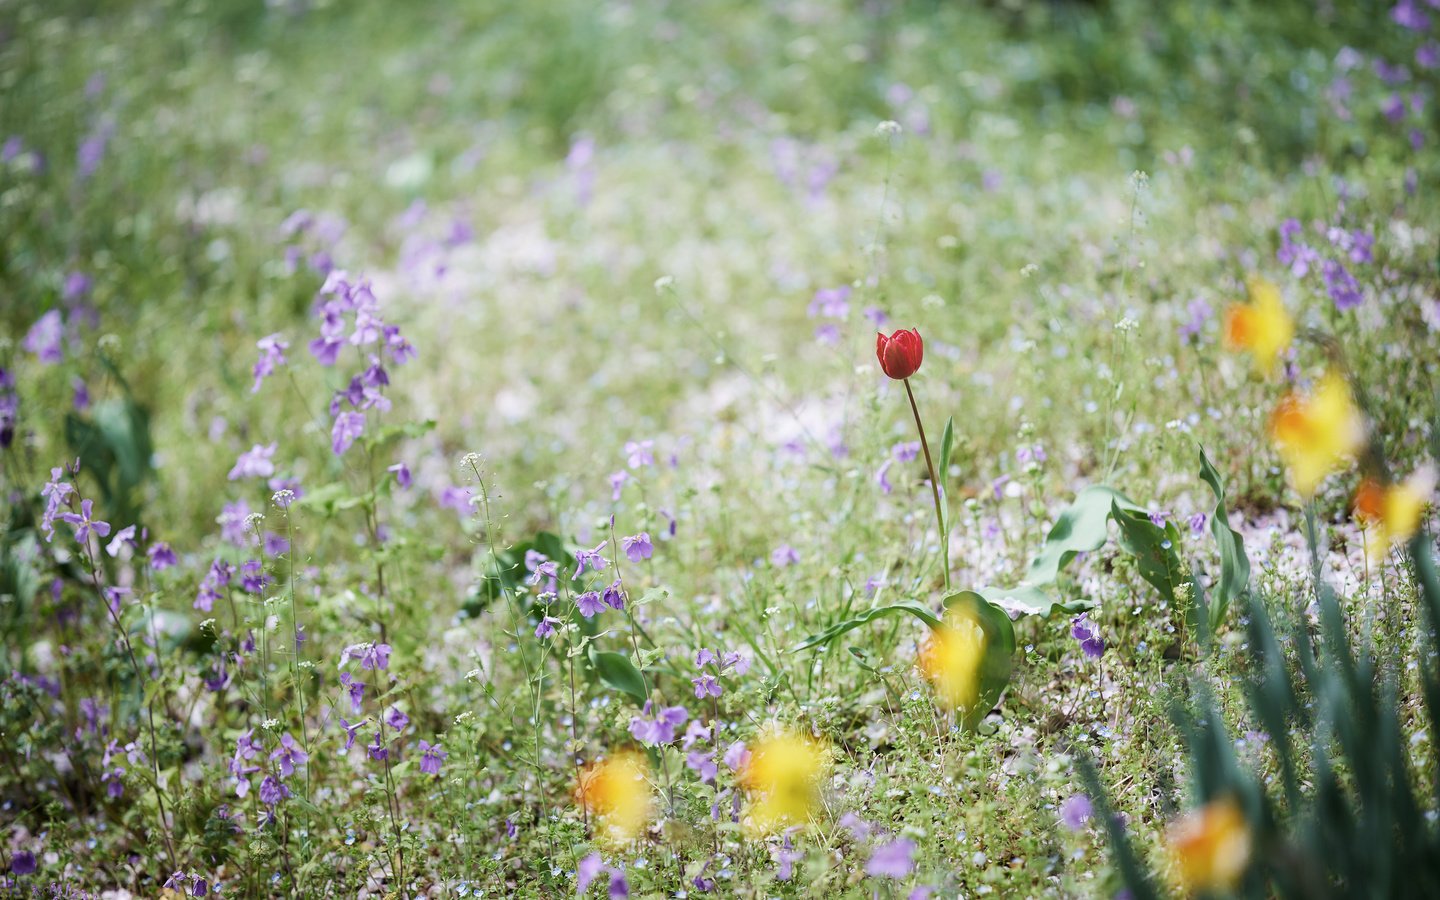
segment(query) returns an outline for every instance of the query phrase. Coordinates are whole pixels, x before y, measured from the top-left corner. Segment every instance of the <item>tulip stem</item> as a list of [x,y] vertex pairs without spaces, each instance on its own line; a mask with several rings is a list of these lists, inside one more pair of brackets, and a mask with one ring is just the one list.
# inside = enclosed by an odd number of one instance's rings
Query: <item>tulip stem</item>
[[903,381],[918,430],[922,447],[929,472],[935,511],[941,542],[943,572],[946,591],[950,590],[949,546],[948,533],[943,512],[939,483],[921,418],[909,380],[906,377]]

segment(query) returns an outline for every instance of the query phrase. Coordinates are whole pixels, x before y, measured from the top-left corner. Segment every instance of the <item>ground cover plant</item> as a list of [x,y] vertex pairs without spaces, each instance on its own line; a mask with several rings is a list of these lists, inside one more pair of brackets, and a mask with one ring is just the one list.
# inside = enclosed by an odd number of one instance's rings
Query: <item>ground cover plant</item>
[[1374,3],[918,2],[345,4],[312,0],[0,1],[0,880],[14,896],[528,897],[1427,896],[1437,889],[1437,581],[1433,562],[1440,265],[1436,96],[1440,9],[1428,0]]

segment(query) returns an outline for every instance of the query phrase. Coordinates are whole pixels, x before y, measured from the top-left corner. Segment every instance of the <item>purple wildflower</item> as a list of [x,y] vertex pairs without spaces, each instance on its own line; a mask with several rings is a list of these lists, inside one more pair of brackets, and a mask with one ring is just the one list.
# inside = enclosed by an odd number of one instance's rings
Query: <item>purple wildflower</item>
[[1414,0],[1401,0],[1391,10],[1390,17],[1394,22],[1407,29],[1419,32],[1424,32],[1429,30],[1431,23],[1429,16],[1419,6]]
[[1071,831],[1078,831],[1082,830],[1091,817],[1093,812],[1092,802],[1085,794],[1076,794],[1069,797],[1060,804],[1059,813],[1059,819],[1062,826]]
[[544,616],[537,626],[534,633],[537,638],[547,638],[555,634],[555,625],[561,624],[562,620],[551,616]]
[[362,670],[388,669],[389,658],[392,651],[391,646],[385,643],[368,642],[348,646],[342,650],[339,666],[344,666],[350,658],[359,659]]
[[812,317],[821,316],[842,320],[848,317],[849,309],[848,301],[853,289],[848,284],[837,287],[817,290],[807,308],[807,316]]
[[1207,515],[1203,512],[1198,512],[1189,517],[1189,526],[1192,534],[1197,536],[1203,533],[1207,523]]
[[627,456],[627,465],[633,469],[654,465],[655,461],[653,453],[654,440],[644,440],[639,442],[630,441],[625,444],[624,451]]
[[620,580],[618,578],[609,585],[604,590],[602,599],[606,606],[618,611],[623,610],[625,606],[626,595],[624,591]]
[[604,867],[603,858],[599,852],[593,852],[579,862],[577,872],[577,894],[583,894],[588,888],[595,878],[599,876]]
[[105,548],[108,555],[113,558],[118,556],[122,549],[127,545],[133,548],[136,544],[135,537],[137,529],[135,525],[130,525],[116,532]]
[[1072,620],[1072,637],[1081,643],[1082,650],[1087,658],[1098,659],[1103,654],[1105,647],[1104,641],[1100,636],[1098,627],[1088,619],[1088,613],[1083,613]]
[[33,852],[21,850],[11,854],[10,871],[17,876],[26,876],[34,873],[37,868],[37,860]]
[[651,704],[648,700],[641,716],[632,717],[629,727],[630,732],[636,740],[646,744],[668,744],[674,741],[677,729],[688,720],[688,712],[684,707],[678,706],[668,707],[658,711],[653,718],[644,718],[650,714]]
[[695,695],[699,699],[703,699],[708,696],[717,698],[722,695],[723,691],[714,676],[708,673],[704,673],[698,677],[692,679]]
[[380,732],[377,730],[371,744],[367,745],[367,752],[370,758],[376,761],[384,761],[388,759],[389,755],[389,750],[382,742]]
[[702,783],[714,783],[718,773],[718,767],[714,761],[714,752],[691,751],[686,758],[686,766],[697,773],[701,779]]
[[177,565],[177,558],[167,542],[156,542],[149,547],[147,552],[151,568],[155,571],[160,571]]
[[900,838],[875,850],[866,865],[866,873],[875,877],[885,877],[898,879],[908,877],[914,866],[913,858],[917,845],[908,838]]
[[770,559],[772,565],[776,568],[784,568],[800,562],[800,557],[797,551],[788,544],[782,544],[773,550]]
[[275,467],[272,460],[277,448],[276,442],[268,445],[255,444],[250,451],[241,454],[228,474],[228,480],[235,480],[252,477],[262,477],[267,478],[275,473]]
[[403,731],[410,724],[410,718],[397,706],[392,706],[385,716],[385,724],[397,732]]
[[624,874],[620,869],[612,867],[610,871],[610,881],[608,889],[608,897],[612,900],[623,900],[630,896],[629,886]]
[[278,332],[262,338],[255,344],[261,352],[252,370],[253,379],[252,393],[258,392],[265,378],[273,375],[278,367],[287,364],[287,359],[284,354],[289,345]]
[[366,683],[355,680],[349,672],[342,672],[339,677],[340,682],[346,690],[352,705],[352,712],[357,714],[361,711]]
[[606,608],[599,591],[588,591],[577,595],[576,599],[577,607],[582,616],[589,620]]
[[403,462],[397,462],[386,469],[394,475],[397,483],[401,489],[409,489],[412,484],[412,477],[407,465]]
[[1357,282],[1345,266],[1337,260],[1326,259],[1322,267],[1322,273],[1327,290],[1337,309],[1346,310],[1359,306],[1363,300],[1363,295]]
[[628,559],[636,564],[642,560],[651,558],[653,551],[653,547],[650,536],[646,531],[633,535],[621,538],[622,547]]
[[308,754],[296,744],[295,740],[291,734],[287,732],[281,738],[279,747],[269,755],[271,760],[278,760],[281,776],[287,778],[293,774],[297,765],[303,764],[308,761]]
[[364,432],[366,421],[363,413],[351,411],[344,411],[336,415],[332,430],[332,450],[335,455],[343,455]]
[[342,717],[340,720],[340,724],[346,735],[345,744],[343,749],[347,753],[353,746],[356,739],[356,732],[362,727],[368,723],[368,719],[352,724]]
[[63,359],[62,346],[63,326],[62,313],[57,309],[51,309],[40,317],[31,327],[22,342],[23,349],[34,354],[41,363],[48,365],[59,363]]
[[268,775],[262,780],[258,795],[261,802],[267,806],[274,806],[290,795],[288,787],[272,775]]
[[448,752],[442,749],[439,744],[431,745],[423,739],[419,741],[418,746],[422,754],[420,766],[420,770],[423,774],[440,775],[442,761],[448,757]]
[[61,516],[62,520],[72,525],[75,531],[75,537],[78,542],[84,543],[92,532],[99,537],[104,537],[109,534],[111,529],[108,523],[93,518],[93,502],[89,499],[83,499],[81,503],[81,514],[66,513]]
[[609,542],[603,539],[594,549],[580,549],[576,551],[577,567],[572,579],[578,578],[588,569],[592,571],[601,571],[606,568],[607,562],[601,552]]
[[612,491],[612,502],[620,500],[623,487],[630,477],[629,473],[623,470],[610,474],[609,479]]

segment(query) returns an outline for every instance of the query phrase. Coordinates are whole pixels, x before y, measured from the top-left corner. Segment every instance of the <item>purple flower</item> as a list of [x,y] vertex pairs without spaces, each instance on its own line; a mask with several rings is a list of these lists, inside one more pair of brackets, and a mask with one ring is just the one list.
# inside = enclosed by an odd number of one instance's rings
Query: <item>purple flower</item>
[[1105,647],[1104,641],[1100,636],[1098,627],[1088,619],[1088,613],[1083,613],[1072,620],[1072,637],[1081,643],[1082,650],[1087,658],[1098,659],[1103,654]]
[[630,895],[628,883],[623,873],[620,869],[612,867],[610,871],[610,881],[608,891],[608,897],[612,900],[623,900]]
[[442,761],[448,757],[448,752],[442,749],[439,744],[431,745],[423,739],[419,741],[418,746],[422,754],[420,770],[423,774],[440,775]]
[[695,664],[698,668],[702,668],[707,665],[718,662],[718,658],[712,651],[702,648],[696,652]]
[[262,338],[255,344],[260,351],[260,355],[252,370],[254,380],[251,393],[258,392],[265,378],[269,377],[276,371],[277,367],[287,363],[287,359],[284,354],[289,345],[278,332]]
[[866,873],[875,877],[885,877],[899,879],[908,876],[914,867],[913,858],[916,848],[915,842],[907,838],[901,838],[876,849],[866,865]]
[[702,783],[714,783],[718,773],[718,766],[714,763],[714,752],[707,752],[691,751],[686,758],[686,765],[700,776]]
[[603,858],[599,852],[593,852],[579,862],[577,872],[577,894],[583,894],[588,888],[595,878],[599,876],[604,867]]
[[868,839],[872,830],[872,826],[852,811],[845,814],[838,822],[839,826],[848,830],[856,842],[862,842]]
[[277,448],[277,443],[266,445],[254,444],[251,450],[241,454],[228,474],[228,479],[234,481],[242,478],[255,477],[263,477],[267,478],[275,473],[275,467],[272,460]]
[[646,531],[634,535],[621,538],[622,547],[628,559],[636,564],[642,560],[651,558],[653,551],[650,535]]
[[92,517],[93,505],[91,499],[83,499],[81,503],[81,514],[65,513],[60,518],[74,527],[76,540],[83,544],[92,532],[99,537],[104,537],[110,533],[111,528],[107,522],[96,520]]
[[1440,44],[1432,40],[1420,46],[1415,53],[1416,65],[1426,70],[1433,70],[1440,66]]
[[1072,832],[1082,830],[1093,814],[1092,802],[1085,794],[1077,794],[1069,797],[1061,803],[1059,810],[1059,817],[1061,825]]
[[77,148],[77,178],[83,181],[92,176],[97,170],[105,154],[109,140],[114,131],[114,123],[106,118],[95,125]]
[[816,327],[814,331],[815,338],[820,344],[828,346],[834,346],[839,344],[842,338],[842,334],[838,326],[832,323],[825,323]]
[[601,552],[609,542],[605,539],[592,549],[580,549],[576,551],[577,567],[572,579],[578,578],[588,569],[592,571],[603,571],[606,567],[607,563]]
[[389,755],[388,748],[381,742],[381,733],[377,730],[371,744],[367,745],[367,752],[370,758],[376,761],[384,761],[388,759]]
[[123,547],[128,544],[133,548],[136,544],[135,537],[137,529],[135,525],[130,525],[116,532],[106,547],[107,554],[113,558],[118,556]]
[[410,718],[397,706],[392,706],[385,716],[385,722],[389,727],[398,732],[402,731],[407,727],[410,722]]
[[261,802],[267,806],[274,806],[290,795],[289,789],[280,781],[272,775],[268,775],[262,780],[258,795]]
[[651,704],[648,700],[641,716],[632,717],[629,727],[630,732],[636,740],[646,744],[667,744],[674,741],[677,729],[688,720],[688,711],[681,706],[668,707],[657,712],[652,720],[644,717],[650,713]]
[[739,771],[748,765],[751,755],[744,742],[740,741],[735,741],[728,746],[722,758],[725,764],[733,771]]
[[577,607],[582,616],[589,620],[606,608],[599,591],[588,591],[577,595],[576,599]]
[[343,337],[339,335],[330,335],[326,334],[312,340],[307,347],[311,353],[322,366],[331,367],[337,362],[339,351],[344,345]]
[[788,881],[793,875],[794,863],[803,857],[802,853],[793,849],[791,838],[787,835],[784,840],[783,846],[776,854],[778,863],[775,878],[779,881]]
[[62,348],[63,322],[60,310],[51,309],[40,317],[31,327],[22,342],[23,349],[34,354],[41,363],[48,365],[59,363],[63,357]]
[[1279,228],[1281,243],[1276,255],[1277,261],[1289,267],[1293,276],[1302,279],[1319,260],[1319,253],[1303,242],[1295,242],[1294,238],[1301,233],[1302,227],[1297,219],[1291,218],[1283,221]]
[[403,462],[397,462],[386,469],[394,475],[397,483],[401,489],[409,489],[412,484],[412,477],[407,465]]
[[787,544],[783,544],[773,550],[770,559],[772,565],[776,568],[784,568],[800,562],[800,557],[798,553],[794,548]]
[[883,310],[878,307],[871,306],[866,308],[863,312],[864,317],[872,323],[877,330],[881,330],[889,318],[888,314]]
[[537,626],[534,633],[537,638],[547,638],[551,636],[555,633],[555,625],[561,624],[562,620],[551,616],[544,616]]
[[51,481],[41,487],[41,495],[48,502],[41,524],[41,529],[45,534],[47,542],[53,540],[55,520],[63,520],[65,505],[74,489],[71,484],[60,480],[64,475],[64,468],[51,468]]
[[153,571],[160,571],[177,565],[177,558],[167,542],[156,542],[148,548],[149,563]]
[[733,669],[735,675],[745,675],[751,667],[751,658],[741,651],[728,651],[722,654],[720,669],[722,674]]
[[1207,515],[1202,512],[1198,512],[1189,517],[1189,526],[1192,534],[1197,536],[1203,533],[1207,523]]
[[1188,303],[1187,308],[1188,320],[1179,327],[1178,334],[1182,339],[1193,339],[1198,337],[1206,324],[1212,317],[1212,306],[1203,298],[1195,298]]
[[1151,524],[1159,528],[1164,528],[1169,514],[1166,510],[1151,510],[1148,514],[1148,518]]
[[302,764],[308,761],[308,754],[296,744],[295,740],[291,734],[287,732],[282,737],[280,743],[276,750],[271,753],[270,759],[279,761],[280,772],[282,777],[287,778],[293,774],[297,765]]
[[350,658],[359,659],[362,670],[388,669],[389,658],[392,651],[391,646],[385,643],[369,642],[347,646],[343,649],[338,665],[344,666]]
[[604,590],[602,599],[606,606],[618,611],[625,609],[625,601],[626,595],[624,591],[620,580],[618,578],[609,585]]
[[345,411],[336,415],[332,430],[332,450],[335,455],[343,455],[359,437],[363,434],[365,426],[365,417],[363,413],[351,411]]
[[84,380],[78,376],[72,378],[72,404],[75,409],[82,412],[88,409],[91,404],[91,398],[86,384]]
[[21,850],[14,853],[11,857],[10,870],[14,875],[23,876],[33,874],[37,868],[37,861],[33,852]]
[[1390,12],[1391,19],[1401,26],[1407,29],[1420,32],[1428,31],[1431,24],[1429,16],[1422,10],[1414,0],[1400,0]]
[[807,308],[807,316],[812,317],[821,316],[842,320],[848,317],[849,309],[848,301],[853,289],[848,285],[843,285],[839,287],[817,290]]
[[624,451],[627,456],[627,464],[631,469],[654,465],[655,461],[653,453],[654,440],[644,440],[639,442],[630,441],[625,444]]
[[343,716],[340,720],[340,724],[346,735],[345,744],[343,749],[346,753],[352,748],[355,742],[357,730],[369,722],[368,718],[352,725]]
[[717,698],[722,695],[722,689],[712,674],[705,673],[700,676],[692,679],[695,695],[699,699],[703,699],[708,696]]
[[630,477],[629,473],[623,470],[610,474],[609,479],[612,491],[612,502],[620,500],[623,487]]
[[1322,273],[1327,290],[1337,309],[1346,310],[1359,306],[1363,300],[1361,289],[1351,273],[1338,260],[1326,259],[1322,266]]
[[222,509],[221,515],[217,517],[216,523],[221,526],[221,536],[223,540],[237,547],[246,547],[249,527],[246,522],[252,511],[249,504],[242,499],[225,505]]
[[886,459],[885,461],[876,472],[875,479],[882,492],[887,495],[893,492],[893,487],[888,478],[888,472],[894,463],[894,459]]

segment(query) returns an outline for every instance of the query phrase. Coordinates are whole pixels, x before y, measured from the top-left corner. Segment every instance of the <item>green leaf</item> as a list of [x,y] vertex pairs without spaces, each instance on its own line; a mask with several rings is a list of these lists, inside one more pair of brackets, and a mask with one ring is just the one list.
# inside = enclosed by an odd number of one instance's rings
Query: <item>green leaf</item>
[[1221,562],[1221,573],[1210,608],[1210,622],[1212,632],[1222,623],[1231,602],[1248,592],[1250,567],[1240,534],[1229,526],[1225,491],[1219,475],[1208,459],[1202,447],[1199,451],[1200,476],[1210,487],[1217,499],[1211,515],[1210,530],[1218,545]]
[[1175,550],[1181,539],[1173,523],[1168,522],[1164,527],[1156,526],[1144,512],[1124,510],[1117,503],[1112,506],[1111,516],[1120,527],[1119,544],[1122,550],[1134,557],[1141,577],[1158,590],[1167,601],[1173,604],[1176,599],[1176,588],[1188,579],[1188,575]]
[[947,421],[943,431],[940,455],[940,465],[936,476],[943,482],[947,477],[954,447],[953,415]]
[[1088,608],[1093,604],[1083,600],[1063,602],[1055,599],[1035,585],[1022,584],[1012,588],[984,587],[976,588],[971,591],[1002,610],[1022,615],[1037,615],[1048,616],[1057,611],[1069,613],[1077,613]]
[[911,600],[867,610],[854,617],[835,624],[818,634],[808,637],[795,647],[792,652],[798,652],[826,644],[838,636],[877,619],[892,616],[903,612],[915,616],[933,627],[939,624],[940,620],[930,608],[916,601]]
[[945,596],[943,603],[947,611],[957,611],[972,618],[980,624],[985,636],[985,651],[979,674],[980,688],[976,703],[964,712],[961,718],[962,728],[974,728],[993,709],[1011,678],[1016,643],[1013,625],[1009,617],[1001,608],[974,591],[963,590]]
[[1062,569],[1080,552],[1091,552],[1103,546],[1108,536],[1107,521],[1114,506],[1128,511],[1141,509],[1121,493],[1105,485],[1091,485],[1081,490],[1072,504],[1058,516],[1046,538],[1040,553],[1032,560],[1022,584],[1041,585],[1053,583]]
[[614,689],[629,695],[643,705],[648,695],[646,684],[641,673],[627,657],[621,654],[607,651],[595,651],[592,647],[589,653],[589,661],[603,683]]
[[293,506],[302,510],[308,511],[325,518],[332,518],[340,512],[361,506],[364,502],[364,497],[354,495],[348,486],[338,481],[305,492],[304,496],[294,502]]

